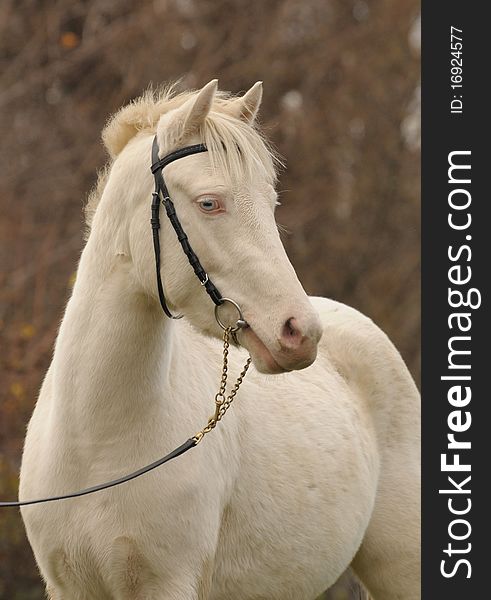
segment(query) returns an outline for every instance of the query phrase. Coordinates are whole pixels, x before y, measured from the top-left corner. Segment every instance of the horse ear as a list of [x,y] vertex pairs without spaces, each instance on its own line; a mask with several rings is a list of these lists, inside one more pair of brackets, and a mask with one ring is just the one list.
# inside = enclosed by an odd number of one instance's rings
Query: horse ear
[[180,142],[198,132],[199,129],[210,110],[217,90],[218,79],[214,79],[207,84],[195,95],[178,108],[167,113],[162,116],[157,127],[157,133],[159,144],[162,147]]
[[233,116],[246,122],[247,123],[252,124],[256,117],[262,100],[263,89],[262,85],[262,81],[258,81],[241,97],[233,100],[229,106],[229,113]]

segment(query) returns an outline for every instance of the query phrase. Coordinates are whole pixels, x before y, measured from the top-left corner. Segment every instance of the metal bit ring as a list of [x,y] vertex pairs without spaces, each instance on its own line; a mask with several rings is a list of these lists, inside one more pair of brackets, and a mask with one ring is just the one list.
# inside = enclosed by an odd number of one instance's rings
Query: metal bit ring
[[[215,317],[218,324],[223,330],[229,329],[232,334],[236,333],[238,330],[247,326],[247,323],[244,318],[240,306],[236,302],[228,298],[222,298],[222,303],[215,306]],[[237,311],[239,316],[234,327],[230,327],[224,324],[221,320],[219,316],[219,308],[225,303],[229,303],[233,305]]]

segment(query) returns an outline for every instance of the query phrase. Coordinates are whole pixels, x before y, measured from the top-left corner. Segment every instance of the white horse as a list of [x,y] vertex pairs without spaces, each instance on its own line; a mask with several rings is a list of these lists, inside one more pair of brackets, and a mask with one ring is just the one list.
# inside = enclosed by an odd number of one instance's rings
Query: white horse
[[253,364],[228,415],[195,449],[157,470],[124,485],[81,498],[22,508],[22,517],[51,600],[312,600],[330,586],[350,564],[376,600],[411,600],[419,598],[419,404],[417,390],[401,358],[387,337],[366,317],[339,302],[306,296],[280,241],[274,215],[276,201],[274,157],[253,123],[263,94],[260,82],[239,99],[216,91],[216,79],[197,92],[148,94],[115,114],[102,134],[112,161],[88,207],[90,231],[56,343],[54,354],[27,432],[21,474],[20,499],[68,492],[128,473],[176,447],[206,424],[220,378],[222,359],[221,331],[214,318],[213,304],[195,276],[166,217],[162,216],[162,277],[170,308],[186,316],[177,322],[164,317],[158,302],[149,215],[153,181],[150,169],[152,140],[156,132],[161,156],[188,144],[205,143],[209,151],[184,158],[166,167],[165,177],[180,219],[201,262],[220,291],[240,304],[249,327],[239,331],[240,348],[231,348],[230,378],[239,373],[249,351]]

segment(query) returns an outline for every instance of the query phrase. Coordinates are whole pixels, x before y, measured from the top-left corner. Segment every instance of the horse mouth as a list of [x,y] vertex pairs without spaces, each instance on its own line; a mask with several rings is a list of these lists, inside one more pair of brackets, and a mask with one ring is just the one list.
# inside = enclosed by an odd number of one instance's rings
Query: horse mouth
[[266,346],[254,331],[250,325],[240,330],[240,344],[249,351],[254,365],[259,372],[266,374],[278,374],[288,372],[292,371],[291,370],[280,365]]

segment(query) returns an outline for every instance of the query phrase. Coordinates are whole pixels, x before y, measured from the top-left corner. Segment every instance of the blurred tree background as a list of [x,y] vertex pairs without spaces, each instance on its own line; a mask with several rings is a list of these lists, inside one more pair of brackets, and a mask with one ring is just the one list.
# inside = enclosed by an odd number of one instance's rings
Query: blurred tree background
[[[0,487],[2,499],[15,497],[25,427],[50,359],[55,336],[83,242],[82,204],[105,160],[99,132],[110,114],[150,85],[180,78],[182,88],[197,87],[218,76],[221,89],[244,92],[257,80],[264,80],[265,95],[260,119],[288,165],[280,180],[281,201],[277,219],[287,230],[283,242],[308,293],[328,296],[356,307],[376,321],[391,337],[419,382],[419,2],[411,0],[2,0],[0,7],[0,295]],[[40,600],[44,595],[18,512],[0,511],[0,598],[7,600]],[[360,598],[362,593],[349,573],[325,596],[331,600]]]

